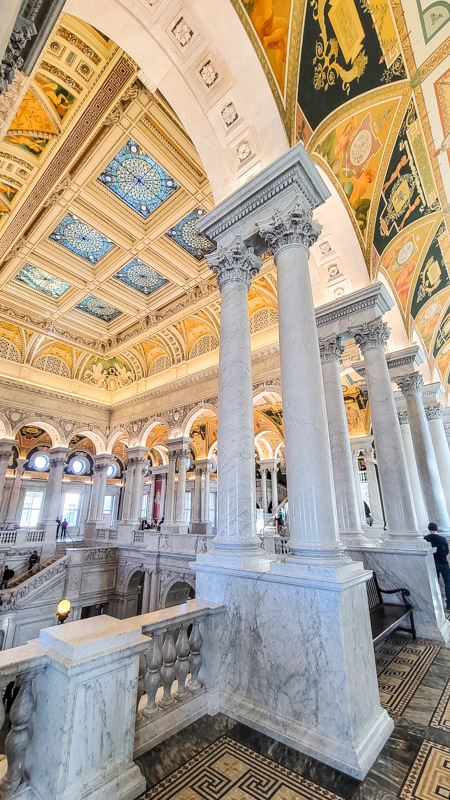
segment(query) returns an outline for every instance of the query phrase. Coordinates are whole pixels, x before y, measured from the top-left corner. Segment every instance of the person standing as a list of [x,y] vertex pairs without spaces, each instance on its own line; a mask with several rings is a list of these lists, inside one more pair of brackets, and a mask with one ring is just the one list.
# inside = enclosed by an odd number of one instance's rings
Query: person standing
[[0,587],[0,589],[6,589],[8,586],[8,581],[11,580],[15,573],[14,570],[10,569],[7,564],[5,566]]
[[438,527],[436,523],[428,523],[428,529],[429,533],[424,537],[432,546],[435,550],[434,555],[435,564],[438,577],[442,577],[445,589],[447,610],[450,610],[450,566],[447,557],[449,553],[449,547],[446,537],[438,534]]
[[61,524],[61,539],[65,539],[66,535],[66,532],[68,527],[68,523],[66,518],[65,517]]
[[28,567],[28,572],[29,576],[31,576],[33,571],[34,566],[40,561],[39,556],[36,550],[34,550],[31,554],[29,558]]
[[57,526],[56,533],[56,539],[58,540],[61,528],[61,520],[58,516],[56,519]]

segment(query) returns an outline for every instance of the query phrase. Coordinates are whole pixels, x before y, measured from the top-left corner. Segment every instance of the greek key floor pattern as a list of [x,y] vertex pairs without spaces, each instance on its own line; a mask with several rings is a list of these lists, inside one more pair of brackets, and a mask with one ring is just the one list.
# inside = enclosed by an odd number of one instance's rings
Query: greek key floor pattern
[[376,654],[381,700],[394,720],[394,731],[364,780],[360,782],[326,765],[221,714],[202,718],[137,759],[148,788],[140,800],[291,800],[450,800],[450,649],[425,640],[412,641],[409,637],[397,636],[385,642]]

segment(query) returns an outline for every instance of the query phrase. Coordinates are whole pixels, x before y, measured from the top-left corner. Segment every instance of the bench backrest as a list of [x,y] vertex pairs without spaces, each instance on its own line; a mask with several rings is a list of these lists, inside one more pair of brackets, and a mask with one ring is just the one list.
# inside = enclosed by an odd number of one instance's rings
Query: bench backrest
[[366,583],[367,593],[368,598],[369,610],[371,610],[383,604],[381,595],[375,573],[373,575]]

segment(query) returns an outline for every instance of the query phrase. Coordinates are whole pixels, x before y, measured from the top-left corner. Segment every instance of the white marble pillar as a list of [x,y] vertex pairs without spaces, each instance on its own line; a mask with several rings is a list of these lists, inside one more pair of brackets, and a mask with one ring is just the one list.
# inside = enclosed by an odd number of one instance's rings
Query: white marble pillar
[[161,496],[159,505],[160,509],[160,518],[163,518],[165,515],[166,495],[167,481],[168,477],[167,473],[161,473]]
[[272,509],[272,513],[274,513],[278,505],[278,483],[277,479],[278,463],[276,459],[275,459],[270,471],[271,473],[271,493]]
[[261,483],[262,503],[263,510],[266,514],[268,509],[267,484],[267,468],[261,465],[260,461],[259,465],[261,477]]
[[150,591],[149,606],[148,610],[150,614],[158,609],[159,603],[159,572],[154,571],[151,575],[151,584]]
[[405,398],[417,466],[422,489],[423,498],[430,522],[436,522],[440,530],[446,532],[450,532],[450,523],[430,431],[425,412],[422,395],[423,377],[417,371],[410,374],[395,378],[396,382]]
[[127,466],[125,472],[125,483],[123,491],[123,499],[121,513],[121,519],[124,523],[130,516],[130,512],[132,492],[133,484],[134,468],[131,464],[127,462]]
[[174,522],[174,514],[175,506],[174,502],[175,498],[175,475],[177,456],[176,450],[171,448],[168,442],[168,457],[169,463],[167,475],[165,505],[165,512],[164,517],[165,523]]
[[352,452],[352,461],[354,473],[354,479],[360,522],[361,526],[367,524],[363,501],[361,491],[360,484],[359,471],[359,457],[360,449]]
[[256,531],[255,470],[251,355],[248,304],[248,293],[251,279],[260,269],[262,260],[244,245],[239,236],[226,248],[220,247],[206,259],[210,267],[216,274],[221,296],[218,421],[218,528],[215,540],[215,553],[230,565],[243,566],[254,558],[261,559],[260,543]]
[[147,518],[153,521],[154,515],[154,508],[155,492],[156,478],[156,474],[152,469],[151,474],[151,479],[149,497],[149,502],[147,510]]
[[256,223],[261,236],[265,241],[277,267],[281,376],[290,526],[290,546],[293,556],[303,561],[332,566],[339,565],[343,558],[343,548],[338,535],[330,446],[327,428],[327,419],[315,315],[308,264],[309,249],[318,237],[321,228],[312,219],[312,215],[295,205],[283,213],[275,212],[271,220]]
[[202,476],[203,472],[202,467],[196,464],[195,467],[194,494],[194,499],[193,516],[192,520],[195,524],[202,521]]
[[425,411],[428,422],[435,453],[440,475],[448,512],[450,513],[450,453],[443,421],[443,406],[439,403],[425,406]]
[[378,318],[370,323],[366,323],[350,331],[361,352],[365,362],[365,372],[370,408],[384,508],[388,531],[387,537],[391,546],[423,547],[423,540],[418,531],[415,510],[411,494],[406,462],[401,433],[393,396],[392,386],[385,355],[385,344],[391,331],[382,319]]
[[106,473],[112,457],[110,454],[103,454],[94,457],[94,473],[91,491],[91,496],[89,508],[89,514],[88,523],[98,523],[103,521],[103,509],[104,499],[106,491],[107,477]]
[[185,525],[185,505],[186,483],[186,462],[189,455],[189,449],[187,445],[190,440],[186,440],[186,444],[181,447],[178,451],[178,468],[177,493],[176,516],[176,522]]
[[373,447],[371,446],[362,451],[366,467],[366,473],[371,513],[375,527],[382,528],[384,524],[384,517],[379,485],[374,457]]
[[60,512],[62,485],[62,480],[67,457],[70,451],[70,448],[61,447],[56,448],[52,448],[49,453],[50,465],[49,475],[46,486],[44,503],[42,515],[42,522],[45,527],[47,532],[51,534],[51,538],[56,537],[56,518]]
[[136,447],[127,448],[128,460],[128,464],[132,466],[134,470],[133,481],[129,514],[129,523],[133,525],[137,525],[141,517],[143,486],[144,475],[146,466],[148,462],[146,456],[148,450],[144,447]]
[[13,445],[17,444],[15,440],[5,439],[0,439],[0,509],[1,511],[6,481],[6,475]]
[[151,579],[151,575],[148,570],[144,570],[144,578],[142,598],[141,614],[145,614],[149,612],[150,595]]
[[422,490],[415,457],[414,449],[409,422],[408,413],[406,410],[399,410],[398,415],[408,469],[411,488],[413,498],[419,527],[422,531],[426,530],[429,521],[423,499]]
[[[19,512],[18,503],[19,505],[20,492],[22,484],[22,480],[25,463],[27,462],[27,458],[18,458],[17,460],[13,482],[9,500],[8,509],[5,521],[8,523],[18,522]],[[55,531],[56,529],[56,521],[55,523]]]
[[344,400],[340,376],[339,363],[340,357],[345,349],[340,336],[332,336],[325,339],[319,336],[319,345],[329,433],[339,534],[342,542],[347,546],[354,544],[369,546],[375,544],[364,536],[361,527],[358,499],[356,495],[352,457]]

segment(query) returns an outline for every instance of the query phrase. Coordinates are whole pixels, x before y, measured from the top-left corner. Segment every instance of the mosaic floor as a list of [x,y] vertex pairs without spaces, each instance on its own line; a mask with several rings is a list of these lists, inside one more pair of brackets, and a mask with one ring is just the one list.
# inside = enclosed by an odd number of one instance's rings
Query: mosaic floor
[[204,717],[137,760],[149,787],[140,800],[279,800],[442,800],[450,800],[450,650],[428,641],[399,637],[388,640],[376,653],[381,702],[394,719],[395,729],[364,781],[360,782],[224,716]]

